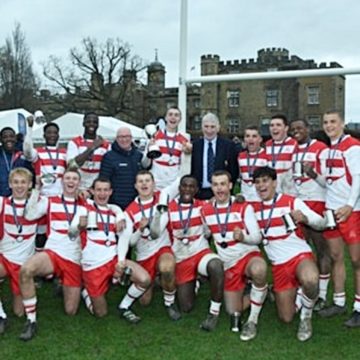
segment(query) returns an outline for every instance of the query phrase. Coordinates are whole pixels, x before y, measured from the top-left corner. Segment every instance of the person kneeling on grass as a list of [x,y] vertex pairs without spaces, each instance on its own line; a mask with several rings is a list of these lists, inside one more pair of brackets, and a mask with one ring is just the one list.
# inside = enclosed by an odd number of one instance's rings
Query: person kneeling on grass
[[131,228],[134,232],[132,235],[131,245],[136,247],[136,261],[151,275],[152,285],[140,299],[141,305],[148,305],[151,301],[153,293],[153,287],[156,276],[159,275],[160,279],[160,284],[162,288],[165,308],[171,320],[176,321],[180,319],[181,315],[177,307],[175,300],[176,289],[175,280],[175,258],[171,246],[169,233],[166,228],[160,233],[152,236],[150,229],[153,221],[156,215],[160,216],[159,212],[155,212],[160,202],[164,202],[163,206],[166,206],[168,199],[172,200],[178,192],[179,178],[171,185],[159,191],[155,191],[155,182],[152,173],[146,170],[141,170],[136,177],[135,187],[139,194],[131,204],[127,207],[126,212],[129,216],[132,222]]
[[213,253],[210,249],[208,242],[204,235],[204,228],[201,215],[201,209],[205,202],[193,198],[198,191],[197,179],[189,175],[184,175],[180,181],[179,192],[180,196],[169,203],[168,212],[164,212],[159,218],[159,224],[153,221],[152,230],[155,233],[160,233],[168,226],[172,242],[172,249],[174,253],[176,261],[176,268],[175,272],[177,287],[177,292],[180,308],[184,312],[190,312],[194,306],[195,298],[195,285],[198,274],[209,278],[210,284],[211,299],[209,313],[207,317],[200,325],[201,329],[207,331],[211,331],[215,329],[218,321],[223,294],[224,278],[224,274],[223,265],[218,255]]
[[243,297],[246,281],[251,279],[250,303],[250,316],[244,325],[240,335],[241,341],[248,341],[256,338],[258,317],[267,294],[267,285],[266,281],[267,271],[266,261],[262,257],[259,249],[255,244],[261,241],[261,233],[252,206],[245,202],[241,203],[231,196],[232,183],[230,174],[226,171],[218,170],[213,173],[211,181],[215,200],[204,205],[202,209],[202,215],[213,237],[217,252],[224,263],[225,271],[224,297],[227,311],[231,316],[231,331],[240,332],[240,315],[243,308]]
[[104,317],[107,313],[107,304],[105,295],[108,290],[110,282],[114,276],[119,277],[125,266],[132,270],[130,279],[135,285],[131,285],[120,306],[120,315],[134,324],[141,319],[130,310],[130,306],[135,300],[149,285],[149,277],[147,273],[135,263],[129,260],[125,260],[125,255],[121,257],[122,252],[121,248],[126,247],[128,236],[127,232],[131,231],[131,227],[125,225],[125,216],[121,209],[117,206],[112,204],[107,204],[112,193],[111,182],[105,178],[96,178],[90,191],[93,196],[93,200],[87,199],[88,212],[88,219],[87,230],[82,232],[81,236],[82,240],[82,258],[81,260],[84,289],[82,291],[82,296],[89,311],[98,317]]
[[[301,228],[303,223],[317,230],[325,229],[325,219],[312,210],[301,200],[292,196],[276,192],[277,182],[276,170],[267,167],[255,169],[253,177],[256,189],[262,201],[254,204],[256,217],[263,234],[263,243],[265,251],[272,264],[272,269],[274,285],[275,299],[280,319],[285,322],[291,322],[296,312],[296,304],[301,307],[300,320],[297,336],[300,341],[306,341],[312,337],[312,325],[311,321],[313,309],[319,293],[319,273],[311,249],[303,235]],[[299,297],[296,298],[298,286],[300,289]]]

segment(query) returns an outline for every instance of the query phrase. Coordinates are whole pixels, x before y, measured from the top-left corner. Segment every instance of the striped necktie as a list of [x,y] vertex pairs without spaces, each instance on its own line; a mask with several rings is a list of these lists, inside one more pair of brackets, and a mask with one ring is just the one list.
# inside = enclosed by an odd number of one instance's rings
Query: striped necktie
[[207,178],[210,183],[211,183],[211,178],[214,171],[215,163],[215,158],[214,151],[213,147],[212,142],[209,141],[208,143],[207,162]]

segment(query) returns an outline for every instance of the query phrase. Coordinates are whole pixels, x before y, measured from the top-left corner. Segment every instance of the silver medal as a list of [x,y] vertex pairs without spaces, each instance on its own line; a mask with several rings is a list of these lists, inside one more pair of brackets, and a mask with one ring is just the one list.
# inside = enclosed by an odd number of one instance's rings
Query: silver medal
[[16,238],[16,242],[20,243],[24,241],[24,237],[22,236],[17,236]]
[[169,165],[175,165],[175,163],[176,163],[174,158],[172,157],[174,156],[170,156],[169,161]]
[[52,174],[48,174],[50,173],[46,174],[45,174],[41,176],[41,183],[44,185],[50,185],[54,183],[55,183],[56,179],[56,176]]
[[150,229],[147,227],[146,226],[142,232],[142,235],[145,237],[149,237],[150,235]]
[[327,181],[326,181],[328,185],[332,185],[333,183],[333,179],[329,178],[328,177]]
[[189,239],[188,238],[185,238],[181,239],[181,240],[184,245],[188,245],[189,243]]
[[111,246],[111,242],[108,238],[105,243],[106,247],[110,247]]

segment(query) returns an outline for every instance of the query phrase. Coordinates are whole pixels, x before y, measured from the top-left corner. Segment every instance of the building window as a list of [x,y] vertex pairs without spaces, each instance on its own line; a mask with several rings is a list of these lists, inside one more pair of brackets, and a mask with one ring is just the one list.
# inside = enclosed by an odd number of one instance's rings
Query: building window
[[321,116],[319,115],[310,115],[308,116],[307,117],[307,121],[309,125],[310,130],[311,132],[314,131],[319,130],[321,126]]
[[266,117],[260,117],[260,133],[263,134],[261,135],[266,137],[270,136],[269,126],[271,119]]
[[198,115],[197,115],[193,117],[192,126],[193,130],[201,130],[201,125],[202,121],[200,116]]
[[239,119],[234,118],[230,118],[229,120],[228,118],[228,133],[232,134],[236,134],[239,133]]
[[279,101],[279,91],[274,89],[270,89],[272,90],[266,90],[266,106],[269,107],[278,107]]
[[201,103],[200,100],[201,99],[195,99],[193,102],[194,108],[200,108]]
[[308,105],[316,105],[320,104],[320,88],[317,86],[308,86],[307,89],[307,101]]
[[237,90],[228,90],[227,92],[228,106],[231,107],[239,107],[239,99],[240,101],[239,91]]

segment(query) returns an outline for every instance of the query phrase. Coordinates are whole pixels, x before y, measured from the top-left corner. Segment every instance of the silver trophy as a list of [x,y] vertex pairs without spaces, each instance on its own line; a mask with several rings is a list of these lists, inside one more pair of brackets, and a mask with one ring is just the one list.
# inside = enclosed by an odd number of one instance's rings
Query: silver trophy
[[290,233],[291,232],[295,231],[297,228],[297,227],[290,213],[286,214],[285,213],[282,217],[282,219],[286,228],[286,231]]
[[[148,149],[147,156],[149,159],[155,159],[161,157],[162,154],[161,153],[159,146],[156,144],[151,144]],[[155,125],[153,124],[147,124],[144,129],[146,136],[149,140],[152,140],[154,137],[157,131],[157,129]]]
[[91,230],[93,231],[98,229],[97,222],[97,215],[95,211],[89,211],[88,213],[87,226],[87,230]]
[[329,209],[324,212],[324,216],[326,221],[326,228],[329,229],[335,229],[336,227],[336,219],[334,211]]

